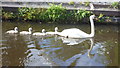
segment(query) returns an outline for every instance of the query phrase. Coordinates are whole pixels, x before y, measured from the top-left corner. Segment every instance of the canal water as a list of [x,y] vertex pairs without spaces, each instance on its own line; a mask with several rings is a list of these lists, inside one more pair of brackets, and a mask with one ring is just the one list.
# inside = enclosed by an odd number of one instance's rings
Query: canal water
[[0,41],[2,41],[2,46],[0,48],[2,51],[2,62],[3,66],[117,66],[118,64],[118,26],[116,25],[95,25],[95,36],[94,38],[78,39],[64,38],[56,35],[54,36],[35,36],[29,35],[11,34],[5,34],[6,31],[12,29],[16,26],[19,28],[19,31],[28,30],[29,27],[32,27],[34,32],[37,32],[42,30],[43,28],[47,30],[45,31],[54,31],[54,28],[57,26],[59,28],[59,32],[60,32],[64,29],[71,28],[78,28],[82,30],[87,33],[90,33],[90,25],[88,24],[81,24],[77,25],[65,24],[46,24],[32,23],[24,22],[26,23],[21,22],[17,23],[18,22],[4,22],[3,20],[2,27],[2,40],[1,39]]

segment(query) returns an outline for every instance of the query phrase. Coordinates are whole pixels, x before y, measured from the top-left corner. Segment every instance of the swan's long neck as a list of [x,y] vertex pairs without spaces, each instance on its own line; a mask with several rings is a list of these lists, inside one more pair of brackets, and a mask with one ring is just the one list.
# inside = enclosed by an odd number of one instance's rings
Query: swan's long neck
[[45,33],[46,32],[45,29],[42,29],[42,33]]
[[32,30],[29,30],[30,33],[32,33]]
[[90,48],[90,52],[91,51],[93,47],[94,41],[93,39],[90,39],[91,44]]
[[91,45],[89,50],[88,51],[88,55],[90,58],[90,52],[91,52],[93,48],[94,40],[92,39],[90,39]]
[[92,37],[93,37],[95,33],[94,26],[94,22],[92,17],[90,17],[91,28],[91,32],[89,36]]
[[55,31],[57,34],[58,31],[58,27],[55,27]]
[[17,29],[14,29],[14,31],[17,31]]
[[56,29],[55,32],[58,32]]
[[18,31],[17,27],[16,29],[15,27],[14,31]]

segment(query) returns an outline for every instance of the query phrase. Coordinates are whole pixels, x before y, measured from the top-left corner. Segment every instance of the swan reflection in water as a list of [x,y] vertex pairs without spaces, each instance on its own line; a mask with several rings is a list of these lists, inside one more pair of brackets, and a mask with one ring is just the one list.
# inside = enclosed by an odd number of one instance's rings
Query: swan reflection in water
[[64,44],[65,43],[68,45],[76,45],[88,40],[90,41],[90,49],[88,51],[88,57],[92,58],[90,57],[94,56],[89,52],[91,52],[94,44],[94,39],[92,38],[83,38],[81,39],[82,38],[78,39],[69,38],[61,37],[61,38]]
[[[88,61],[92,59],[91,58],[95,55],[90,53],[92,52],[91,51],[93,47],[94,43],[93,39],[91,38],[77,39],[68,38],[58,37],[58,39],[62,39],[62,42],[68,45],[74,45],[79,44],[85,41],[89,40],[90,42],[90,50],[89,48],[88,52],[84,52],[84,54],[81,53],[75,54],[68,58],[64,60],[63,57],[66,58],[64,57],[68,57],[62,53],[65,53],[67,51],[63,50],[67,48],[62,47],[58,47],[53,50],[53,48],[50,48],[50,50],[47,50],[46,54],[49,54],[50,58],[51,56],[51,61],[52,61],[61,66],[71,66],[72,63],[77,62],[76,65],[76,66],[80,66],[81,65],[77,63],[82,62],[77,60],[81,60],[82,56],[84,59],[82,59],[86,61],[84,63],[90,62]],[[63,52],[59,53],[56,53],[57,50],[61,50]],[[63,56],[58,56],[61,54]],[[69,48],[66,49],[69,50]],[[67,52],[69,52],[68,50]]]
[[75,45],[83,42],[87,40],[90,40],[93,45],[93,39],[91,38],[81,38],[83,39],[79,38],[81,39],[75,39],[71,38],[59,37],[62,39],[63,43],[66,43],[68,45]]

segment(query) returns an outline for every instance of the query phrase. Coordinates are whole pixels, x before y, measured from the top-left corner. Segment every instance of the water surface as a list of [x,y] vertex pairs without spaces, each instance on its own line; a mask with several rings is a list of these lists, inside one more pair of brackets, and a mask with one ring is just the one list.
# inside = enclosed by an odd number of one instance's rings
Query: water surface
[[90,33],[90,28],[89,24],[71,25],[45,24],[40,24],[36,23],[32,24],[27,22],[25,23],[21,22],[17,23],[13,22],[3,22],[2,25],[2,45],[0,48],[1,50],[2,48],[2,60],[3,66],[117,66],[118,64],[118,27],[115,25],[95,25],[95,31],[96,33],[94,38],[80,39],[76,39],[64,38],[57,36],[42,36],[44,37],[38,36],[27,35],[11,34],[5,34],[6,31],[12,29],[16,26],[19,28],[19,31],[28,30],[29,27],[32,27],[34,32],[37,32],[42,30],[43,28],[47,30],[48,31],[54,31],[54,29],[56,26],[58,27],[60,32],[64,29],[71,28],[78,28],[84,31],[85,32]]

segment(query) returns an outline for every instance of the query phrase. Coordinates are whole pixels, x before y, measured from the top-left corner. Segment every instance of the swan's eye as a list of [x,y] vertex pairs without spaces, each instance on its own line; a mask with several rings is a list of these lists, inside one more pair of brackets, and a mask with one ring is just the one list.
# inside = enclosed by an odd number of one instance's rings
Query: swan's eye
[[68,38],[68,36],[65,37]]
[[19,30],[17,29],[16,29],[17,31]]

